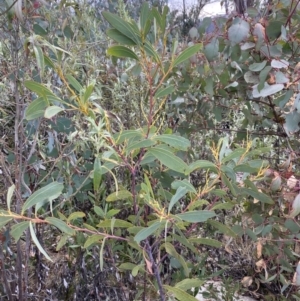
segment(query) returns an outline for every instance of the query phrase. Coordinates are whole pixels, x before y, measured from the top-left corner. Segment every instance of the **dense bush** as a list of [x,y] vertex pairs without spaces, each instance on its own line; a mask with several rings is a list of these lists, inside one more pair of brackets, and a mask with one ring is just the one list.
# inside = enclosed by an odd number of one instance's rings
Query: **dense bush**
[[[271,300],[298,300],[299,273],[298,260],[299,222],[298,140],[299,123],[298,24],[297,5],[292,1],[278,2],[271,9],[248,9],[247,14],[204,19],[199,27],[189,27],[187,38],[179,35],[180,18],[176,20],[164,3],[141,4],[137,15],[133,2],[112,1],[77,4],[64,1],[50,6],[29,2],[23,10],[19,1],[2,15],[1,70],[1,137],[2,147],[0,162],[3,175],[1,183],[3,202],[0,215],[2,249],[0,255],[3,282],[0,287],[3,297],[9,300],[24,300],[46,298],[92,300],[194,300],[198,289],[208,279],[224,275],[243,284],[226,283],[228,300],[238,291]],[[212,24],[213,32],[206,30]]]

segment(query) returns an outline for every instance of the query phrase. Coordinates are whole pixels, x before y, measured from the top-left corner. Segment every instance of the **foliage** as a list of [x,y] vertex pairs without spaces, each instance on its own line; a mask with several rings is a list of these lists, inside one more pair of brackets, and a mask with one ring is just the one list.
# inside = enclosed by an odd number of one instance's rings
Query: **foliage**
[[[6,121],[15,131],[2,126],[4,150],[0,162],[5,177],[6,205],[0,212],[1,238],[5,254],[9,253],[10,240],[16,243],[17,264],[30,261],[29,238],[37,248],[35,265],[41,269],[41,255],[52,261],[50,244],[55,246],[55,252],[68,252],[70,279],[64,279],[64,287],[55,298],[70,300],[81,290],[82,294],[92,291],[87,282],[96,282],[97,274],[109,280],[110,267],[123,283],[132,286],[130,294],[120,287],[115,299],[130,300],[195,300],[195,293],[207,279],[225,273],[227,264],[225,257],[214,272],[208,269],[206,263],[209,252],[215,249],[223,250],[232,255],[232,247],[245,240],[248,246],[239,251],[241,258],[247,252],[248,266],[239,277],[246,288],[253,291],[253,282],[260,285],[259,293],[270,299],[274,293],[280,300],[299,299],[298,249],[299,229],[298,221],[299,207],[298,182],[296,173],[299,143],[298,82],[298,18],[295,2],[276,3],[272,16],[266,13],[258,23],[256,8],[248,9],[248,18],[238,16],[203,20],[200,28],[191,28],[187,44],[173,32],[168,8],[144,3],[138,16],[132,10],[130,15],[122,2],[92,3],[87,7],[63,1],[52,10],[29,3],[25,14],[15,7],[15,16],[2,16],[10,22],[3,24],[5,43],[1,41],[1,56],[11,65],[2,70],[5,95],[2,100],[1,118],[14,115]],[[28,266],[24,272],[18,264],[13,288],[4,281],[1,288],[12,301],[17,290],[19,300],[27,300]],[[81,268],[91,271],[84,274],[85,291],[77,285],[76,270]],[[10,39],[23,50],[14,47],[12,55],[6,45]],[[5,279],[4,252],[0,251],[2,270]],[[206,28],[214,23],[215,32],[207,33]],[[55,23],[58,11],[64,21]],[[20,250],[22,239],[26,240],[25,251]],[[15,113],[11,113],[11,104],[15,102]],[[24,277],[26,290],[20,289]],[[17,35],[21,27],[23,36]],[[117,280],[111,278],[110,285]],[[89,295],[91,300],[97,296]]]

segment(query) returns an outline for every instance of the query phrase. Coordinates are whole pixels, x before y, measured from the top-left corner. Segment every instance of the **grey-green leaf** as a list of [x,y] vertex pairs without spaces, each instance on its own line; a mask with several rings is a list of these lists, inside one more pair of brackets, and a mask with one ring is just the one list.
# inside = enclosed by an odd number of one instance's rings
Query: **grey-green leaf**
[[155,136],[151,139],[156,140],[166,143],[173,147],[180,150],[187,150],[191,145],[190,141],[187,139],[183,137],[177,135],[171,134],[164,134],[156,136]]
[[14,241],[18,241],[25,230],[28,229],[29,225],[29,221],[25,221],[18,223],[12,226],[10,233],[10,235],[16,240]]
[[178,56],[174,61],[173,63],[173,67],[174,67],[182,63],[194,55],[202,49],[202,44],[199,43],[189,47],[186,49],[180,54]]
[[37,203],[42,202],[47,199],[52,200],[56,198],[61,195],[63,188],[64,187],[62,183],[54,182],[51,183],[38,190],[31,195],[26,201],[23,205],[22,210],[22,214],[29,208],[37,204]]
[[114,46],[110,47],[107,51],[107,54],[112,56],[124,58],[131,58],[137,60],[139,60],[138,56],[130,49],[126,47],[121,45],[116,45],[118,46]]
[[40,244],[36,236],[35,232],[33,228],[32,222],[30,220],[29,225],[30,233],[33,241],[41,253],[50,261],[52,261],[51,259],[43,248]]
[[63,221],[57,218],[53,217],[47,217],[45,220],[56,227],[64,233],[65,233],[72,236],[73,235],[76,233],[75,230],[70,227]]
[[191,211],[183,213],[178,214],[175,216],[179,218],[182,220],[189,222],[195,223],[200,222],[204,222],[213,217],[216,216],[215,212],[206,210],[200,210],[198,211]]
[[139,243],[143,240],[147,238],[147,237],[151,235],[162,226],[165,222],[163,221],[157,221],[150,226],[141,230],[135,235],[134,240],[138,243]]

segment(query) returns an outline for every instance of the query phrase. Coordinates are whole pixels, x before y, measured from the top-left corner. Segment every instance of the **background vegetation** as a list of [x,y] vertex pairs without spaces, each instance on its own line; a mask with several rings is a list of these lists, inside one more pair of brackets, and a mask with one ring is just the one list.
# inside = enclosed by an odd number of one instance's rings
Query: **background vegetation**
[[[194,300],[200,287],[210,279],[223,279],[225,289],[221,300],[232,300],[236,292],[264,300],[299,300],[300,269],[298,265],[300,232],[299,159],[300,100],[299,87],[299,26],[298,1],[290,0],[244,5],[241,1],[225,3],[236,7],[229,15],[199,20],[199,13],[204,3],[200,2],[189,11],[184,5],[183,11],[169,11],[165,1],[105,1],[57,2],[1,0],[0,81],[1,96],[0,103],[0,182],[1,192],[0,231],[1,299],[9,300]],[[214,288],[210,286],[208,295],[215,296]]]

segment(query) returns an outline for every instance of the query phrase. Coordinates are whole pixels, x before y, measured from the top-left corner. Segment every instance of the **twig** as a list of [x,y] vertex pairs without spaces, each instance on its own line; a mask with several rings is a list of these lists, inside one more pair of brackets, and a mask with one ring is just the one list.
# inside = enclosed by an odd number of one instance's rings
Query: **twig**
[[166,301],[165,292],[163,288],[161,279],[159,270],[157,265],[153,257],[152,250],[148,240],[147,238],[146,243],[146,251],[149,257],[150,261],[151,262],[155,277],[157,281],[158,288],[160,296],[160,301]]

